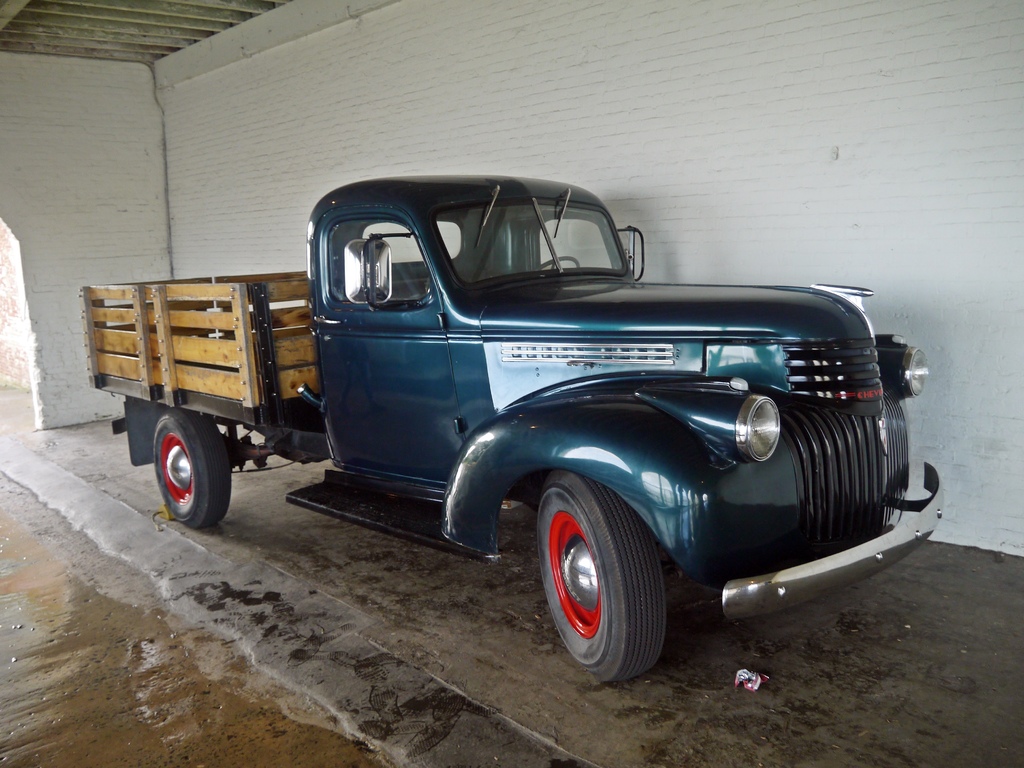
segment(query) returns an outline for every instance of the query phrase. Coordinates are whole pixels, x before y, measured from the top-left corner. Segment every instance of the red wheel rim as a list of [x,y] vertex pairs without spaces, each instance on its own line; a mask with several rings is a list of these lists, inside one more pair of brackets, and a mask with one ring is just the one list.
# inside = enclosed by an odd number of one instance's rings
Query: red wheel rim
[[590,639],[596,634],[600,625],[601,613],[601,596],[598,590],[596,605],[592,610],[587,608],[574,598],[565,582],[562,566],[564,553],[574,538],[580,539],[589,553],[590,548],[585,535],[576,520],[568,512],[560,511],[554,515],[549,528],[549,564],[561,608],[571,627],[583,638]]
[[[193,492],[193,482],[191,474],[191,461],[184,443],[176,434],[166,434],[162,440],[160,453],[161,467],[165,487],[174,502],[179,505],[185,505],[190,499]],[[183,481],[180,473],[173,470],[174,463],[183,459],[188,469],[187,482]]]

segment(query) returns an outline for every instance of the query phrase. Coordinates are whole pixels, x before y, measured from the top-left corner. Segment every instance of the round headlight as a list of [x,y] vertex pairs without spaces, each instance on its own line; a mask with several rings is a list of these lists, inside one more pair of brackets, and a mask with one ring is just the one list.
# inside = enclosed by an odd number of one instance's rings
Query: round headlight
[[736,421],[736,446],[743,455],[755,461],[764,461],[772,455],[778,443],[780,432],[780,420],[778,408],[770,398],[752,394],[743,403]]
[[917,396],[921,394],[926,380],[929,374],[928,361],[922,350],[909,346],[904,355],[903,362],[902,381],[905,394],[909,396]]

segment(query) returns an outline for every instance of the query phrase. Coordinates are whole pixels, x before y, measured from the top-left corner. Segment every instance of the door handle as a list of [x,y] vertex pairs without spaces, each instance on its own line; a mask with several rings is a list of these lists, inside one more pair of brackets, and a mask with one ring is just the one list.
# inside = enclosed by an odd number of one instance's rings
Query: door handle
[[329,319],[323,316],[316,316],[314,319],[315,324],[318,326],[324,325],[327,326],[339,327],[343,325],[341,321]]

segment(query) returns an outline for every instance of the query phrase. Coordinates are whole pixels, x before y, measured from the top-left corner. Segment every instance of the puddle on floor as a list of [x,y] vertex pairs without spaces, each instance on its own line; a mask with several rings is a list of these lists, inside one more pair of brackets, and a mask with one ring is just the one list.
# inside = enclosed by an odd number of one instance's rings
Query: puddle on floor
[[0,768],[19,766],[103,766],[186,766],[216,768],[289,765],[365,768],[384,765],[364,747],[331,730],[326,715],[257,674],[220,639],[203,632],[182,628],[174,617],[110,600],[72,575],[20,525],[0,510]]

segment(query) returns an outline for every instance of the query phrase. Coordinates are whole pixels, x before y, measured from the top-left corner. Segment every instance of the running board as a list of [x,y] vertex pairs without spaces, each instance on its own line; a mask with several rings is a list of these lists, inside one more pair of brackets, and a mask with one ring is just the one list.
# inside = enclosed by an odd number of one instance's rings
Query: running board
[[343,521],[353,523],[443,551],[489,562],[496,562],[500,556],[487,554],[450,541],[442,534],[443,508],[442,503],[381,494],[326,480],[325,481],[289,492],[286,496],[287,502]]

